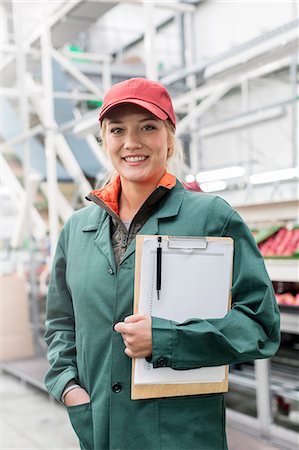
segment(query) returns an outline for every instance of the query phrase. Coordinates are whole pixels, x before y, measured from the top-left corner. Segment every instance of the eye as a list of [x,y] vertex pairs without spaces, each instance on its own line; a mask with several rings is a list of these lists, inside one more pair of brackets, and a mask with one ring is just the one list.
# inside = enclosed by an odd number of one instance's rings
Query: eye
[[154,125],[146,124],[148,125],[144,125],[142,129],[145,131],[150,131],[155,129],[156,127]]
[[118,135],[122,133],[123,131],[123,129],[119,127],[115,127],[111,129],[110,132],[112,134]]

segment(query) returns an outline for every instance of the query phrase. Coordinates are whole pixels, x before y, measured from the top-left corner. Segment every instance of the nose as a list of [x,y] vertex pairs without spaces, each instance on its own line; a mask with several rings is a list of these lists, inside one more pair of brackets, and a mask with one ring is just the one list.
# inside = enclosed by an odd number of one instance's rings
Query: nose
[[125,135],[124,146],[124,148],[128,150],[129,149],[131,150],[138,149],[142,148],[142,143],[139,135],[136,131],[130,130],[128,130]]

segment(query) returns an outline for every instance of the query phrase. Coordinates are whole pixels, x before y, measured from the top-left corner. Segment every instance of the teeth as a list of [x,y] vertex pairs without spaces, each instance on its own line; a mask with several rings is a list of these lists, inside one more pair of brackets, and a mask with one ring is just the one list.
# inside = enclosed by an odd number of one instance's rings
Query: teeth
[[125,157],[125,159],[124,157],[125,161],[132,162],[143,161],[147,159],[147,157],[145,156],[138,156],[134,157]]

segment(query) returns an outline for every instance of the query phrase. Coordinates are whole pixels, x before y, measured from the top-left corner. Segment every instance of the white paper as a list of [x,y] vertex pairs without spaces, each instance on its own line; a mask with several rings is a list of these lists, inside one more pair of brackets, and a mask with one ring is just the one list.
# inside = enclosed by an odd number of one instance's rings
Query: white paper
[[[227,314],[230,284],[230,277],[233,249],[232,243],[228,241],[208,241],[207,249],[169,249],[166,238],[162,240],[162,279],[160,295],[160,299],[157,298],[156,283],[156,260],[157,238],[145,238],[142,249],[140,286],[139,313],[172,320],[180,323],[192,318],[220,318]],[[168,367],[153,369],[152,364],[146,362],[144,358],[136,359],[134,380],[135,384],[169,384],[211,382],[222,382],[225,377],[225,366],[208,367],[186,370],[174,370]],[[192,246],[192,241],[188,240],[188,246]]]

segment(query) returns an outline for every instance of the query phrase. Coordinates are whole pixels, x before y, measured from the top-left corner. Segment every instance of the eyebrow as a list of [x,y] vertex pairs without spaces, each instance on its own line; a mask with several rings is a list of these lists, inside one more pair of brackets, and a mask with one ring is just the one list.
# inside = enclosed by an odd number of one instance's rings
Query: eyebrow
[[[155,117],[149,117],[142,119],[137,122],[140,123],[150,121],[157,121],[159,120]],[[121,124],[124,122],[121,120],[112,120],[108,119],[109,126],[111,124]]]

